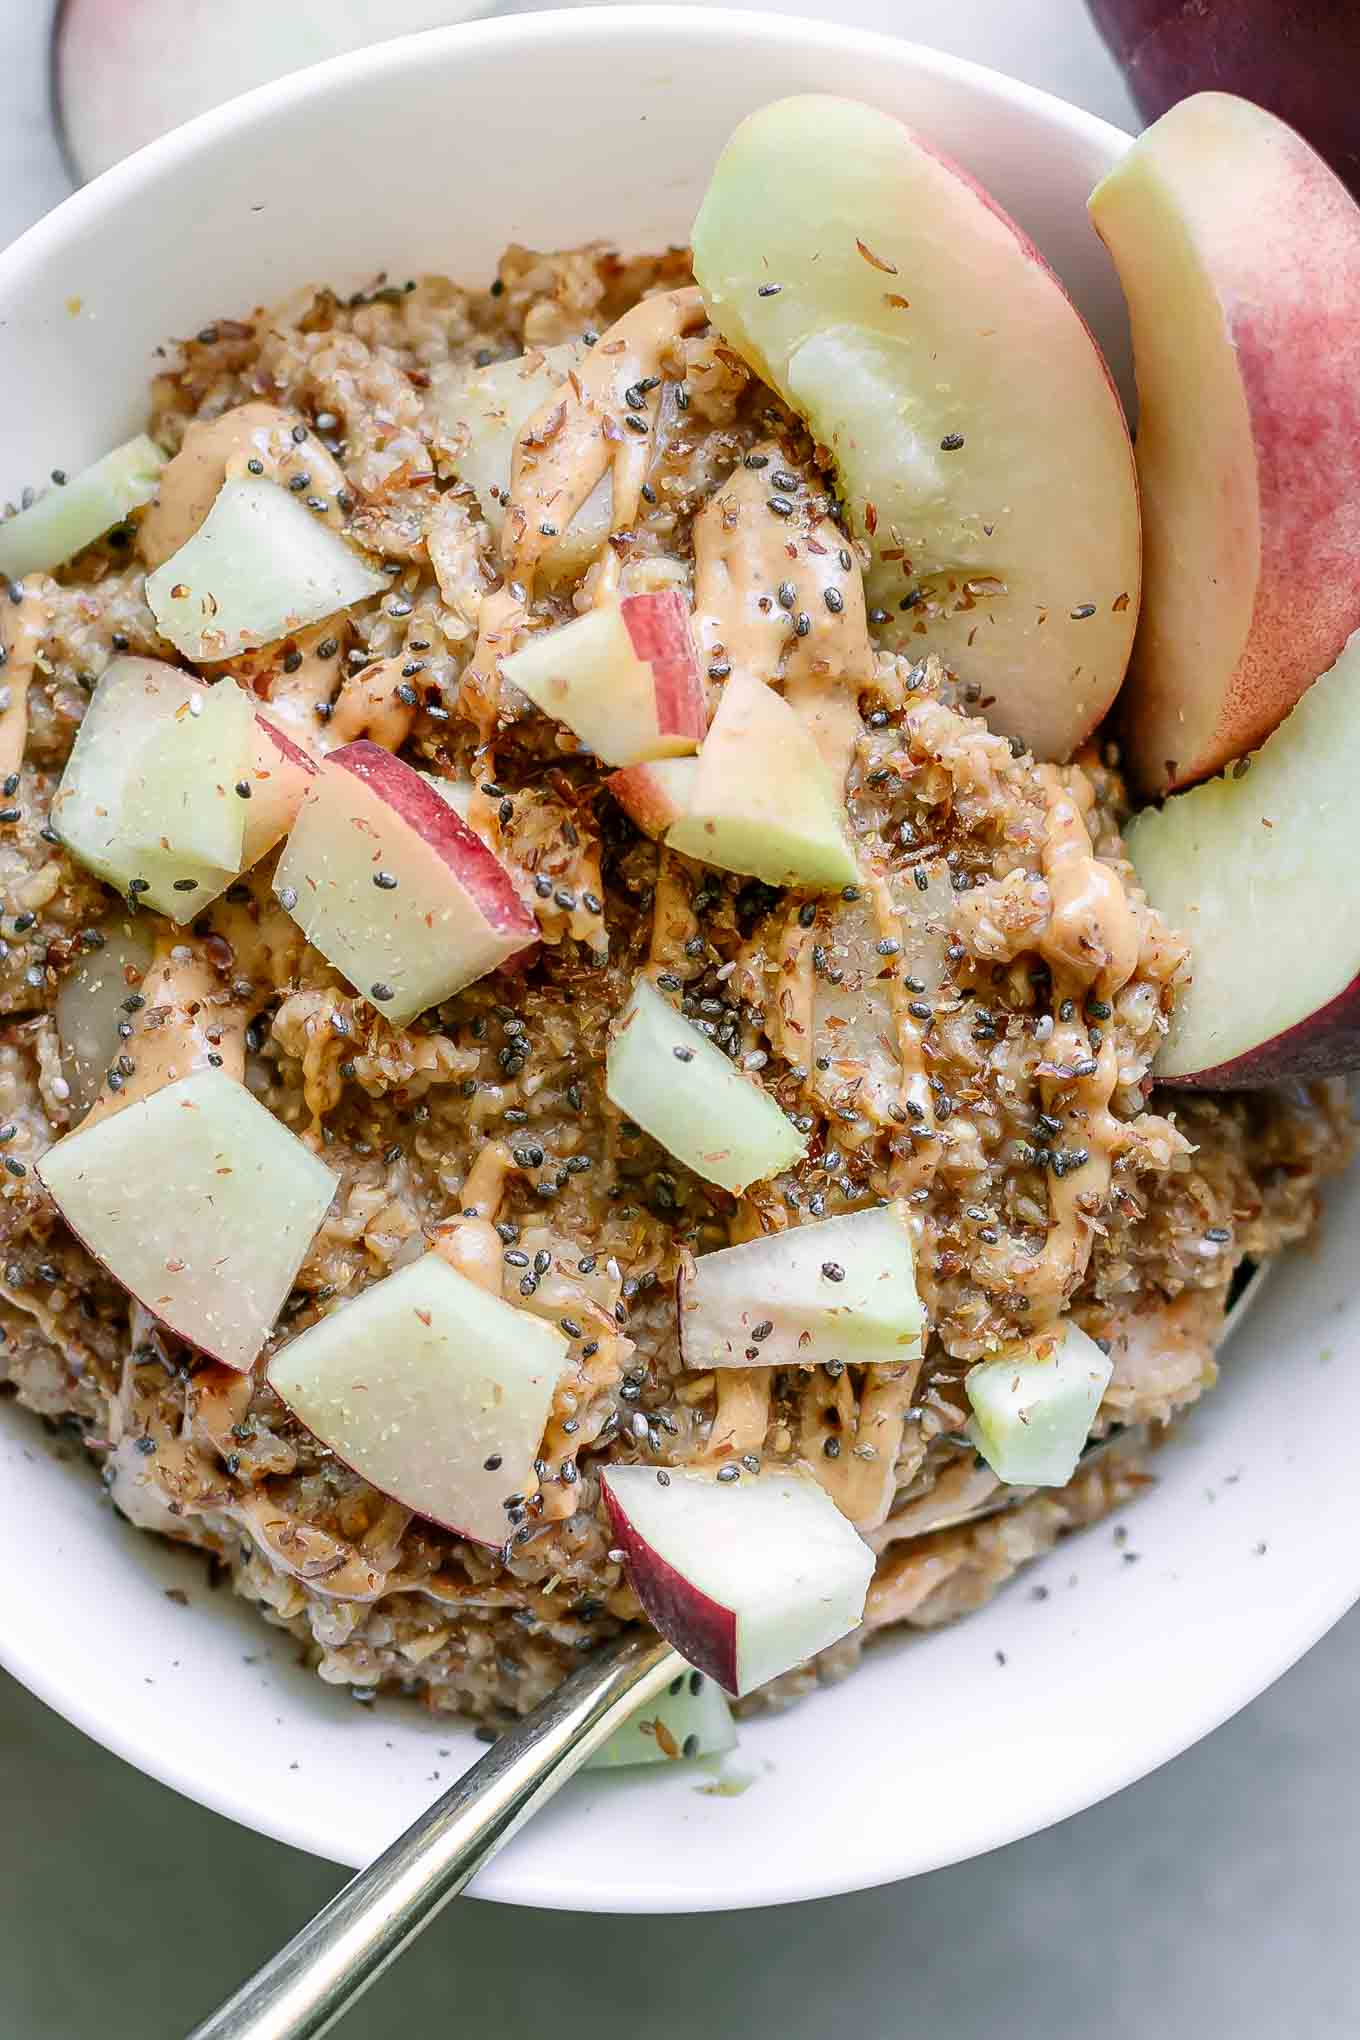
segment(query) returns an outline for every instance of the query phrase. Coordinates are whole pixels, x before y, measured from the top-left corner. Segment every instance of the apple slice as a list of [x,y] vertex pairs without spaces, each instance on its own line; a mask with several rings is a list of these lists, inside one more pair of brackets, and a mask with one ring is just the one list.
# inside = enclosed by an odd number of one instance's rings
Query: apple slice
[[1360,891],[1350,882],[1356,859],[1356,791],[1360,781],[1360,631],[1329,672],[1315,683],[1240,775],[1215,779],[1136,816],[1125,831],[1127,851],[1150,900],[1190,942],[1190,978],[1179,986],[1170,1029],[1154,1066],[1158,1081],[1219,1089],[1246,1088],[1360,1067]]
[[538,928],[503,865],[420,773],[377,745],[363,739],[333,751],[319,765],[277,867],[273,890],[312,944],[395,1025],[402,1025],[537,941]]
[[219,662],[309,626],[385,589],[388,581],[289,491],[266,479],[227,480],[195,534],[145,580],[146,598],[160,632],[185,657],[197,663]]
[[[230,678],[212,687],[193,685],[186,699],[162,720],[140,755],[124,803],[119,831],[131,854],[154,851],[229,874],[240,871],[248,794],[241,794],[256,756],[256,715],[252,698]],[[192,904],[199,887],[181,886]]]
[[804,1155],[807,1142],[761,1085],[738,1072],[722,1051],[672,1007],[648,980],[639,978],[607,1051],[605,1089],[613,1104],[698,1175],[734,1193],[794,1165]]
[[505,1500],[536,1488],[535,1462],[558,1378],[569,1359],[569,1341],[556,1327],[503,1301],[449,1266],[437,1252],[429,1252],[336,1308],[273,1355],[268,1365],[268,1382],[299,1418],[334,1453],[385,1494],[465,1537],[499,1548],[510,1533]]
[[674,1679],[666,1694],[640,1708],[587,1761],[584,1770],[604,1770],[726,1754],[736,1746],[738,1737],[728,1704],[719,1685],[696,1670]]
[[808,728],[783,697],[754,676],[737,669],[726,682],[714,720],[701,751],[685,814],[667,830],[667,846],[703,862],[763,879],[767,884],[825,890],[855,883],[861,876],[845,835],[845,807]]
[[599,1478],[614,1537],[624,1553],[628,1579],[653,1625],[696,1667],[736,1697],[751,1692],[840,1639],[859,1624],[874,1563],[872,1553],[810,1474],[763,1472],[724,1482],[692,1469],[659,1470],[638,1465],[608,1465]]
[[705,692],[686,602],[676,589],[629,595],[535,636],[500,662],[502,676],[523,691],[545,713],[563,722],[604,762],[621,766],[692,752],[704,739],[707,723]]
[[[110,661],[92,695],[52,804],[51,826],[81,862],[120,891],[182,923],[194,917],[233,880],[240,867],[244,801],[235,788],[250,773],[252,700],[230,679],[211,689],[166,662],[123,656]],[[174,738],[173,748],[190,777],[177,784],[165,744]],[[212,842],[220,854],[209,860],[199,853]]]
[[68,480],[56,482],[25,510],[0,524],[0,578],[17,581],[30,572],[55,568],[69,560],[154,497],[165,456],[149,437],[139,434]]
[[1091,215],[1114,260],[1129,303],[1139,395],[1138,467],[1146,516],[1147,600],[1131,667],[1125,722],[1128,753],[1143,784],[1157,790],[1189,784],[1259,744],[1360,625],[1360,210],[1319,156],[1277,118],[1228,94],[1204,93],[1176,106],[1137,141],[1090,198]]
[[317,769],[314,761],[275,721],[267,709],[256,710],[252,761],[245,775],[250,791],[246,808],[240,869],[246,871],[259,862],[290,830]]
[[964,1387],[974,1414],[968,1431],[974,1445],[1001,1481],[1018,1487],[1065,1486],[1074,1473],[1114,1367],[1110,1358],[1073,1321],[1063,1320],[970,1369]]
[[868,594],[894,618],[889,632],[916,655],[934,651],[988,696],[991,726],[1025,741],[1040,757],[1066,757],[1103,717],[1122,681],[1139,605],[1139,521],[1131,448],[1119,400],[1091,334],[1032,243],[965,172],[892,117],[852,101],[813,95],[771,103],[744,120],[722,154],[693,229],[694,270],[716,326],[801,415],[834,459],[850,525],[874,547]]
[[177,1336],[229,1366],[247,1372],[267,1338],[340,1180],[242,1085],[215,1069],[184,1078],[59,1141],[37,1164],[38,1173],[73,1233],[126,1289]]
[[847,1364],[901,1364],[919,1355],[925,1317],[917,1293],[912,1245],[904,1206],[895,1204],[796,1226],[699,1257],[681,1272],[678,1291],[679,1332],[683,1362],[696,1370],[724,1366],[817,1366],[836,1359]]
[[[583,342],[569,342],[468,371],[450,368],[435,371],[431,394],[441,425],[452,435],[459,478],[476,492],[483,515],[498,540],[503,525],[516,437],[535,412],[548,403],[588,352]],[[612,477],[606,474],[565,529],[542,556],[540,572],[548,585],[583,575],[607,539],[612,523]]]
[[663,837],[667,830],[687,812],[699,766],[695,757],[654,760],[614,773],[606,779],[606,785],[637,827],[654,839]]
[[69,1087],[71,1108],[81,1117],[101,1091],[107,1073],[123,1047],[117,1028],[127,1017],[124,1002],[137,991],[151,961],[154,944],[153,926],[144,915],[123,912],[98,925],[99,947],[83,949],[63,976],[56,995],[54,1011],[62,1055],[61,1072]]

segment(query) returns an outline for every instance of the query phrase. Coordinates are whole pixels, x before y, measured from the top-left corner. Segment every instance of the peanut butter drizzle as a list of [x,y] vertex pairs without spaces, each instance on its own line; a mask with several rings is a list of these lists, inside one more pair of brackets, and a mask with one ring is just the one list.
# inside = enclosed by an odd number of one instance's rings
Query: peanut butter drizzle
[[0,591],[0,778],[7,778],[22,768],[27,736],[27,697],[43,640],[51,624],[51,613],[44,595],[50,584],[44,578],[39,585],[24,581],[21,599],[13,602],[8,592]]
[[316,757],[362,736],[394,752],[407,740],[416,710],[399,699],[395,690],[403,681],[403,655],[374,662],[356,674],[349,674],[345,657],[354,637],[349,621],[337,618],[295,633],[286,640],[245,653],[227,664],[227,670],[268,703],[276,723],[300,746]]
[[1058,1314],[1087,1267],[1095,1235],[1093,1222],[1109,1190],[1114,1160],[1124,1143],[1125,1130],[1107,1109],[1118,1082],[1118,1057],[1114,1037],[1108,1033],[1094,1056],[1083,1009],[1092,991],[1107,1003],[1132,976],[1139,960],[1141,929],[1117,873],[1094,856],[1087,821],[1095,797],[1088,781],[1077,773],[1069,786],[1056,766],[1040,767],[1046,807],[1042,870],[1051,895],[1050,915],[1037,943],[1052,976],[1053,1031],[1037,1070],[1044,1110],[1064,1123],[1064,1147],[1085,1149],[1090,1160],[1064,1175],[1048,1175],[1050,1229],[1039,1256],[1012,1256],[1006,1269],[1009,1281],[1040,1314],[1033,1327]]
[[[344,475],[335,459],[299,417],[261,400],[238,405],[213,419],[189,424],[180,448],[160,473],[157,497],[140,522],[137,535],[138,552],[149,568],[156,568],[178,551],[201,526],[226,479],[262,478],[286,485],[305,475],[309,484],[297,494],[325,500],[326,512],[314,512],[319,521],[341,530],[345,520],[336,498],[347,489]],[[295,427],[306,434],[300,442],[294,438]],[[249,465],[259,463],[258,475]]]
[[[631,530],[652,456],[666,356],[680,338],[707,323],[698,289],[688,288],[652,296],[632,308],[605,333],[558,390],[523,424],[513,448],[510,487],[500,539],[504,584],[482,600],[475,651],[460,685],[459,705],[487,743],[494,729],[498,703],[497,661],[512,648],[526,617],[538,570],[548,552],[607,473],[612,475],[613,533]],[[597,563],[591,598],[597,607],[616,596],[622,563],[618,551],[608,546]],[[624,393],[631,392],[641,401],[630,405]],[[628,419],[646,426],[642,433]]]
[[[870,1531],[885,1522],[897,1487],[896,1466],[921,1365],[920,1355],[906,1362],[866,1367],[858,1399],[848,1370],[834,1379],[820,1369],[813,1372],[803,1393],[800,1416],[800,1446],[812,1472],[843,1513],[856,1527]],[[824,1446],[833,1436],[840,1446],[839,1456],[828,1460]]]

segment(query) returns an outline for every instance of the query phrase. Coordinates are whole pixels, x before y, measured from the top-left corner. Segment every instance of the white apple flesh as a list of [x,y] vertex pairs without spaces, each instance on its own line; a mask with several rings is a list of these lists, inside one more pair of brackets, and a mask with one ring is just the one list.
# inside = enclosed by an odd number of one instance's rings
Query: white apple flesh
[[650,761],[610,775],[606,782],[608,788],[636,826],[653,839],[659,839],[687,812],[698,770],[698,758],[683,757]]
[[586,1761],[586,1771],[636,1767],[725,1754],[737,1746],[737,1733],[727,1701],[719,1685],[696,1670],[677,1676],[665,1694],[638,1710]]
[[1351,881],[1360,853],[1360,715],[1360,639],[1357,632],[1331,670],[1313,684],[1243,772],[1208,781],[1134,817],[1125,832],[1126,848],[1150,900],[1190,942],[1190,961],[1154,1071],[1159,1082],[1217,1089],[1247,1088],[1360,1067],[1360,893]]
[[707,723],[704,685],[686,603],[676,590],[628,595],[555,628],[532,635],[520,649],[501,660],[501,675],[525,693],[543,712],[563,722],[604,763],[621,766],[693,752],[704,739]]
[[1003,1483],[1022,1487],[1065,1486],[1074,1473],[1113,1370],[1112,1360],[1073,1321],[1065,1320],[973,1367],[965,1378],[965,1391],[974,1414],[968,1431],[978,1451]]
[[726,1055],[675,1010],[647,979],[639,979],[607,1051],[605,1089],[612,1103],[694,1173],[734,1193],[792,1166],[805,1153],[806,1141],[763,1087],[736,1070]]
[[1145,132],[1091,195],[1090,216],[1113,256],[1129,305],[1139,397],[1137,461],[1143,497],[1147,596],[1122,707],[1127,750],[1143,784],[1156,791],[1192,783],[1260,744],[1360,625],[1360,209],[1319,155],[1273,114],[1227,94],[1211,92],[1185,99]]
[[252,869],[290,831],[317,768],[314,760],[275,722],[267,709],[258,709],[255,718],[252,761],[245,775],[250,791],[246,806],[240,870]]
[[244,1087],[219,1071],[208,1071],[179,1080],[60,1140],[36,1166],[69,1228],[122,1285],[174,1334],[228,1366],[246,1372],[264,1344],[340,1180]]
[[[121,892],[181,923],[190,920],[230,883],[241,867],[245,801],[234,791],[254,759],[253,704],[232,679],[211,689],[166,662],[123,656],[109,662],[89,703],[52,804],[51,825],[80,862]],[[181,826],[191,842],[206,843],[197,810],[201,804],[205,817],[218,817],[220,858],[210,861],[175,841]],[[182,759],[191,778],[177,785],[161,745],[171,735],[186,731],[193,756]],[[199,713],[187,730],[196,703]]]
[[845,805],[806,725],[785,699],[756,677],[738,670],[726,681],[712,725],[702,745],[685,814],[666,831],[666,845],[700,861],[764,880],[767,884],[825,890],[855,883],[861,875],[845,835]]
[[268,1382],[310,1431],[371,1484],[415,1511],[475,1541],[500,1548],[510,1531],[505,1499],[537,1487],[534,1465],[559,1376],[569,1359],[569,1341],[556,1327],[501,1300],[430,1252],[339,1306],[274,1354],[268,1366]]
[[725,1483],[695,1469],[610,1465],[601,1471],[601,1487],[615,1540],[624,1553],[628,1578],[652,1625],[694,1666],[735,1697],[749,1693],[831,1645],[859,1625],[874,1564],[871,1551],[810,1474],[764,1472]]
[[384,590],[388,584],[343,537],[328,527],[292,493],[268,479],[239,478],[225,481],[204,521],[184,545],[145,579],[145,594],[161,635],[185,657],[196,663],[220,662],[314,624]]
[[309,940],[393,1025],[402,1025],[536,942],[539,931],[503,865],[423,776],[388,752],[363,739],[332,752],[319,765],[278,864],[273,889]]
[[834,1360],[847,1364],[901,1365],[919,1355],[924,1318],[916,1286],[914,1260],[905,1207],[894,1204],[795,1226],[699,1257],[682,1271],[677,1292],[681,1353],[687,1367],[818,1366]]
[[0,578],[15,582],[32,571],[49,570],[66,562],[153,499],[166,456],[148,436],[138,435],[60,484],[55,481],[30,507],[0,524]]
[[729,342],[804,416],[836,465],[851,525],[875,550],[867,593],[891,613],[890,633],[915,655],[933,651],[991,698],[989,722],[1046,757],[1066,757],[1102,718],[1123,680],[1139,604],[1139,518],[1132,454],[1120,402],[1092,336],[1038,251],[984,190],[906,126],[866,105],[809,95],[766,105],[741,124],[720,158],[693,230],[694,269],[714,321]]

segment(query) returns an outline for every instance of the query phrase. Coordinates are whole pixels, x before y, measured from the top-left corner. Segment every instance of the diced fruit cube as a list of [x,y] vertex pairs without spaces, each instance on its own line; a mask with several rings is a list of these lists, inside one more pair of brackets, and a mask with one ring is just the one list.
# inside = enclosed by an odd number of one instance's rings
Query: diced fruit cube
[[735,1193],[794,1164],[805,1153],[806,1141],[760,1084],[736,1071],[726,1055],[678,1013],[647,979],[639,979],[611,1042],[606,1061],[606,1094],[615,1105],[696,1174]]
[[615,1538],[624,1552],[628,1578],[653,1625],[695,1666],[733,1695],[744,1695],[826,1648],[859,1624],[874,1563],[872,1553],[810,1474],[762,1472],[725,1483],[695,1469],[610,1465],[601,1472],[601,1487]]
[[174,1334],[227,1365],[246,1372],[263,1345],[337,1188],[338,1178],[243,1086],[221,1072],[209,1071],[179,1080],[58,1141],[38,1162],[38,1173],[71,1229],[122,1285]]
[[136,776],[128,788],[120,828],[131,851],[186,857],[191,870],[202,864],[228,874],[241,869],[247,800],[237,789],[247,782],[256,752],[256,716],[252,698],[231,679],[209,688],[195,686],[186,700],[162,720],[137,760]]
[[388,584],[344,538],[324,524],[298,497],[268,479],[227,480],[195,535],[146,579],[145,594],[161,635],[188,659],[203,664],[225,660],[244,650],[271,643],[382,591]]
[[736,1727],[720,1686],[696,1670],[678,1676],[666,1693],[636,1711],[586,1763],[585,1770],[644,1766],[662,1762],[726,1754],[737,1745]]
[[291,739],[265,709],[256,711],[252,762],[246,776],[250,789],[246,810],[240,869],[249,870],[273,849],[291,828],[316,770],[316,762]]
[[845,806],[808,729],[785,699],[755,677],[736,670],[726,682],[714,720],[701,749],[685,815],[667,830],[666,843],[681,853],[728,870],[761,878],[770,885],[828,889],[854,883],[860,874],[845,835]]
[[[230,850],[232,817],[240,830],[246,805],[234,784],[248,773],[254,745],[249,723],[254,704],[231,679],[211,689],[166,662],[120,656],[107,666],[87,708],[52,805],[51,825],[79,860],[111,885],[180,922],[191,920],[230,883],[240,867],[242,837],[238,836],[234,861],[207,861],[175,840],[181,828],[191,842],[206,843],[198,810],[219,819],[218,850]],[[184,764],[193,777],[183,788],[175,784],[163,743],[174,733],[174,749],[185,738]],[[239,762],[232,747],[243,728],[246,748]],[[175,721],[191,716],[194,703],[200,708],[192,730]],[[213,745],[220,735],[224,749],[214,754]],[[245,707],[242,725],[236,703]]]
[[510,1533],[505,1498],[537,1487],[534,1464],[559,1376],[569,1356],[568,1340],[556,1327],[503,1301],[453,1269],[433,1251],[340,1305],[273,1355],[268,1367],[269,1383],[307,1427],[362,1477],[404,1505],[471,1539],[499,1548]]
[[[482,514],[498,539],[504,519],[516,436],[536,411],[564,387],[566,377],[588,351],[581,342],[569,342],[468,371],[436,371],[432,391],[435,408],[450,439],[460,480],[476,492]],[[543,557],[541,572],[549,583],[573,578],[585,572],[606,540],[612,524],[612,477],[606,475]]]
[[992,699],[987,718],[1001,733],[1020,736],[1040,757],[1065,757],[1102,718],[1122,681],[1138,611],[1140,563],[1138,502],[1129,437],[1117,394],[1092,336],[1037,249],[974,179],[895,118],[855,101],[811,94],[765,105],[743,121],[721,155],[692,232],[695,272],[718,330],[803,415],[836,464],[850,525],[874,548],[868,592],[890,615],[884,632],[918,657],[932,650]]
[[877,1207],[790,1228],[698,1257],[681,1275],[678,1295],[681,1348],[686,1366],[702,1369],[718,1366],[818,1366],[835,1359],[847,1364],[901,1364],[919,1355],[924,1318],[916,1287],[914,1259],[904,1206]]
[[657,840],[687,812],[698,770],[698,758],[683,757],[650,761],[612,774],[605,783],[633,822],[649,836]]
[[123,1003],[140,985],[154,953],[153,923],[143,915],[122,911],[98,926],[99,947],[82,948],[73,964],[63,973],[56,997],[55,1015],[62,1053],[62,1075],[69,1085],[73,1109],[81,1115],[93,1104],[123,1044],[116,1029],[127,1018]]
[[1014,1486],[1064,1486],[1071,1479],[1112,1373],[1112,1361],[1073,1321],[1065,1320],[972,1367],[965,1379],[965,1389],[974,1414],[968,1431],[978,1451],[1001,1480]]
[[707,725],[704,687],[686,603],[677,590],[633,594],[529,638],[522,648],[501,660],[501,673],[546,713],[563,722],[604,762],[621,766],[691,752],[702,742]]
[[522,902],[505,867],[418,771],[365,739],[329,753],[316,772],[276,870],[275,892],[309,940],[394,1024],[401,1025],[537,941],[537,924]]
[[61,484],[55,483],[27,509],[0,524],[0,577],[16,582],[28,573],[62,565],[153,498],[165,456],[150,438],[139,434]]

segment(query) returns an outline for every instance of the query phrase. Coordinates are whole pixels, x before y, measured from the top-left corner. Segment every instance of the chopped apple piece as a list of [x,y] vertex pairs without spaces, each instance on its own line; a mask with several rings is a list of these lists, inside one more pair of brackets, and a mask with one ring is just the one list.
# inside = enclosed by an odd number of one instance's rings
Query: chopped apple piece
[[664,1695],[638,1709],[586,1763],[585,1770],[645,1766],[660,1762],[725,1755],[737,1745],[736,1727],[720,1686],[696,1670],[678,1676]]
[[802,414],[835,461],[851,526],[875,548],[867,592],[892,616],[889,632],[916,655],[933,651],[992,698],[988,721],[1045,757],[1066,757],[1100,720],[1120,687],[1133,635],[1139,599],[1139,519],[1132,455],[1120,403],[1094,340],[1041,255],[998,205],[960,168],[895,119],[868,106],[821,95],[767,104],[741,124],[720,158],[693,230],[694,269],[715,323],[734,348]]
[[606,1093],[613,1103],[696,1174],[734,1193],[792,1166],[805,1153],[806,1141],[760,1084],[738,1072],[722,1051],[672,1007],[648,980],[639,979],[607,1052]]
[[649,836],[658,839],[687,812],[699,767],[696,757],[653,760],[612,774],[605,783],[633,822]]
[[847,1364],[901,1364],[919,1355],[924,1318],[916,1287],[914,1260],[905,1207],[899,1205],[869,1209],[787,1229],[698,1257],[681,1274],[678,1293],[681,1351],[686,1366],[698,1369],[725,1366],[817,1366],[836,1359]]
[[55,483],[28,508],[0,524],[0,577],[14,582],[31,572],[54,568],[66,562],[153,498],[165,455],[146,435],[138,435],[63,483]]
[[501,673],[546,713],[563,722],[604,762],[621,766],[692,752],[703,740],[707,726],[705,693],[686,602],[676,589],[629,595],[548,631],[538,633],[501,661]]
[[845,835],[845,807],[809,730],[782,696],[753,676],[736,670],[726,682],[714,720],[702,747],[685,814],[669,828],[665,840],[670,848],[721,868],[757,877],[772,885],[828,889],[855,883],[860,874]]
[[1260,744],[1360,626],[1360,210],[1337,177],[1294,131],[1262,108],[1219,92],[1186,98],[1144,133],[1091,195],[1090,216],[1112,255],[1129,303],[1139,397],[1137,459],[1145,516],[1147,597],[1129,676],[1124,723],[1128,752],[1144,786],[1159,791],[1192,783]]
[[[565,386],[566,378],[589,351],[578,340],[466,371],[449,368],[436,372],[432,387],[433,402],[443,427],[453,436],[453,449],[459,478],[476,492],[483,516],[498,539],[504,519],[516,437],[528,420]],[[607,474],[542,558],[541,573],[549,584],[583,575],[607,539],[612,523],[612,478]]]
[[[241,836],[237,833],[235,858],[229,857],[233,816],[239,833],[246,804],[234,787],[249,771],[251,699],[230,679],[211,689],[165,662],[124,656],[109,663],[90,700],[52,805],[51,824],[80,862],[128,896],[181,922],[192,919],[231,882],[240,868]],[[174,781],[164,743],[173,735],[187,742],[181,758],[194,777],[181,788]],[[206,816],[216,817],[221,833],[214,839],[222,857],[209,860],[176,839],[182,829],[189,845],[209,843]],[[233,733],[243,731],[246,750],[238,762]]]
[[70,1229],[122,1285],[174,1334],[232,1368],[247,1371],[266,1340],[340,1180],[240,1083],[216,1070],[179,1080],[58,1141],[38,1162],[38,1172]]
[[[137,759],[135,776],[128,788],[119,828],[131,853],[154,851],[188,860],[190,870],[204,865],[228,874],[241,870],[248,793],[242,793],[256,754],[256,717],[253,699],[230,678],[212,687],[193,686],[188,698],[163,719]],[[182,887],[192,905],[196,891],[186,884]]]
[[505,1499],[537,1487],[534,1467],[556,1384],[569,1356],[568,1340],[556,1327],[507,1303],[457,1272],[433,1251],[337,1307],[273,1355],[268,1368],[269,1383],[306,1426],[364,1479],[406,1506],[477,1542],[500,1547],[510,1533]]
[[339,534],[329,528],[294,495],[270,480],[242,478],[226,481],[204,521],[182,548],[147,577],[144,592],[161,634],[186,657],[198,663],[212,663],[277,640],[382,591],[389,584]]
[[71,1107],[81,1116],[94,1102],[123,1044],[116,1029],[127,1017],[124,1002],[137,991],[152,957],[154,943],[152,927],[145,916],[123,912],[98,925],[99,947],[82,949],[62,978],[55,1000],[55,1016],[62,1054],[61,1072],[69,1087]]
[[402,1025],[537,941],[538,929],[503,865],[421,774],[372,742],[361,740],[329,753],[317,770],[277,867],[274,891],[310,941],[393,1025]]
[[725,1483],[686,1467],[664,1471],[638,1465],[609,1465],[601,1471],[601,1487],[615,1538],[623,1551],[630,1583],[654,1626],[696,1667],[734,1696],[747,1694],[837,1641],[860,1623],[874,1556],[810,1474],[762,1472]]
[[1074,1321],[1064,1320],[971,1368],[964,1385],[974,1415],[968,1432],[978,1450],[1001,1481],[1021,1487],[1064,1486],[1072,1477],[1114,1368],[1111,1360]]
[[1360,1067],[1360,893],[1351,881],[1356,851],[1356,790],[1360,782],[1360,636],[1357,631],[1330,672],[1314,683],[1241,774],[1215,779],[1136,816],[1126,829],[1126,848],[1150,900],[1190,942],[1189,978],[1179,985],[1170,1028],[1154,1068],[1159,1082],[1220,1089],[1248,1088]]
[[240,869],[248,870],[260,861],[290,831],[317,767],[313,759],[275,722],[267,709],[256,711],[252,762],[245,776],[250,789],[246,810]]

